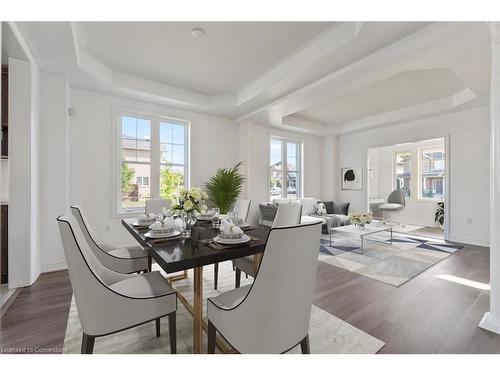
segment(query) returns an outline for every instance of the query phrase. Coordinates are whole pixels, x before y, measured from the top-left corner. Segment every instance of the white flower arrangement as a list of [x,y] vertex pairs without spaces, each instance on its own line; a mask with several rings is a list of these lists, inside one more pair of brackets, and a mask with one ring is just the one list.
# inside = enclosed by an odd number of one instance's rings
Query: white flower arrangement
[[178,191],[174,194],[174,198],[172,200],[172,205],[171,209],[175,211],[182,211],[187,213],[196,211],[201,213],[206,211],[207,207],[205,204],[205,200],[208,199],[208,195],[199,188],[194,187],[190,189],[187,189],[181,186]]
[[373,217],[371,213],[363,213],[359,212],[357,213],[353,213],[349,214],[350,224],[357,225],[355,226],[363,227],[367,224],[369,224],[373,221]]

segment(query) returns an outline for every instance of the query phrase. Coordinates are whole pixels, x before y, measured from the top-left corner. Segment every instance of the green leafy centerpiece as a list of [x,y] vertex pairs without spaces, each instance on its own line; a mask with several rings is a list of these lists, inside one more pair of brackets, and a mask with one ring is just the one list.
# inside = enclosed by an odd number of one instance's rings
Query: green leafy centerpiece
[[359,212],[357,213],[353,213],[349,214],[350,224],[352,224],[360,228],[364,228],[366,224],[370,224],[373,220],[373,217],[371,213],[363,213]]
[[226,214],[232,205],[241,193],[242,187],[245,177],[239,173],[239,169],[244,162],[239,162],[232,168],[218,168],[215,175],[206,183],[206,188],[208,192],[209,201],[215,206],[220,208],[220,213]]

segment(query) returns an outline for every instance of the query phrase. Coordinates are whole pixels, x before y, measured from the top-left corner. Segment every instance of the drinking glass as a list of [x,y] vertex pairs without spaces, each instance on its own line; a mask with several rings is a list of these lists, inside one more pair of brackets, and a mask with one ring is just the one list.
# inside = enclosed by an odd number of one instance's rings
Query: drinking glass
[[212,210],[213,214],[212,225],[213,223],[213,228],[218,228],[220,224],[220,210],[218,207],[214,207]]
[[237,211],[230,212],[229,219],[232,224],[237,226],[239,222],[239,216]]

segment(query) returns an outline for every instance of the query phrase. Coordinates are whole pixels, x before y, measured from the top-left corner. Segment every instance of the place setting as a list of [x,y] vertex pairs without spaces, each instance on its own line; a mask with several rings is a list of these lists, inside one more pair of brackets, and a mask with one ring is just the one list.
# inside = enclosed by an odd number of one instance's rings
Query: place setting
[[259,239],[247,235],[244,231],[238,224],[243,222],[235,215],[229,215],[227,219],[222,220],[220,223],[219,233],[212,239],[204,240],[200,241],[209,247],[216,250],[219,250],[250,243],[253,241],[259,241]]
[[159,242],[168,240],[180,237],[183,232],[183,229],[185,225],[181,218],[175,218],[172,216],[168,216],[157,220],[147,228],[150,230],[143,236],[151,242]]

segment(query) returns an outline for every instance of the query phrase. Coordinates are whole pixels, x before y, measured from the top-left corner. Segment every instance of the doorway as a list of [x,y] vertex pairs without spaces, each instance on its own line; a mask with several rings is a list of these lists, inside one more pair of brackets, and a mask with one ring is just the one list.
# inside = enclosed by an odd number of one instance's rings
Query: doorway
[[[447,140],[443,138],[438,138],[368,149],[367,210],[373,213],[374,217],[387,223],[393,227],[392,231],[442,239],[447,238],[447,210],[447,194],[449,190]],[[405,198],[405,206],[395,211],[384,211],[379,208],[382,204],[386,203],[390,193],[397,189],[402,190]]]

